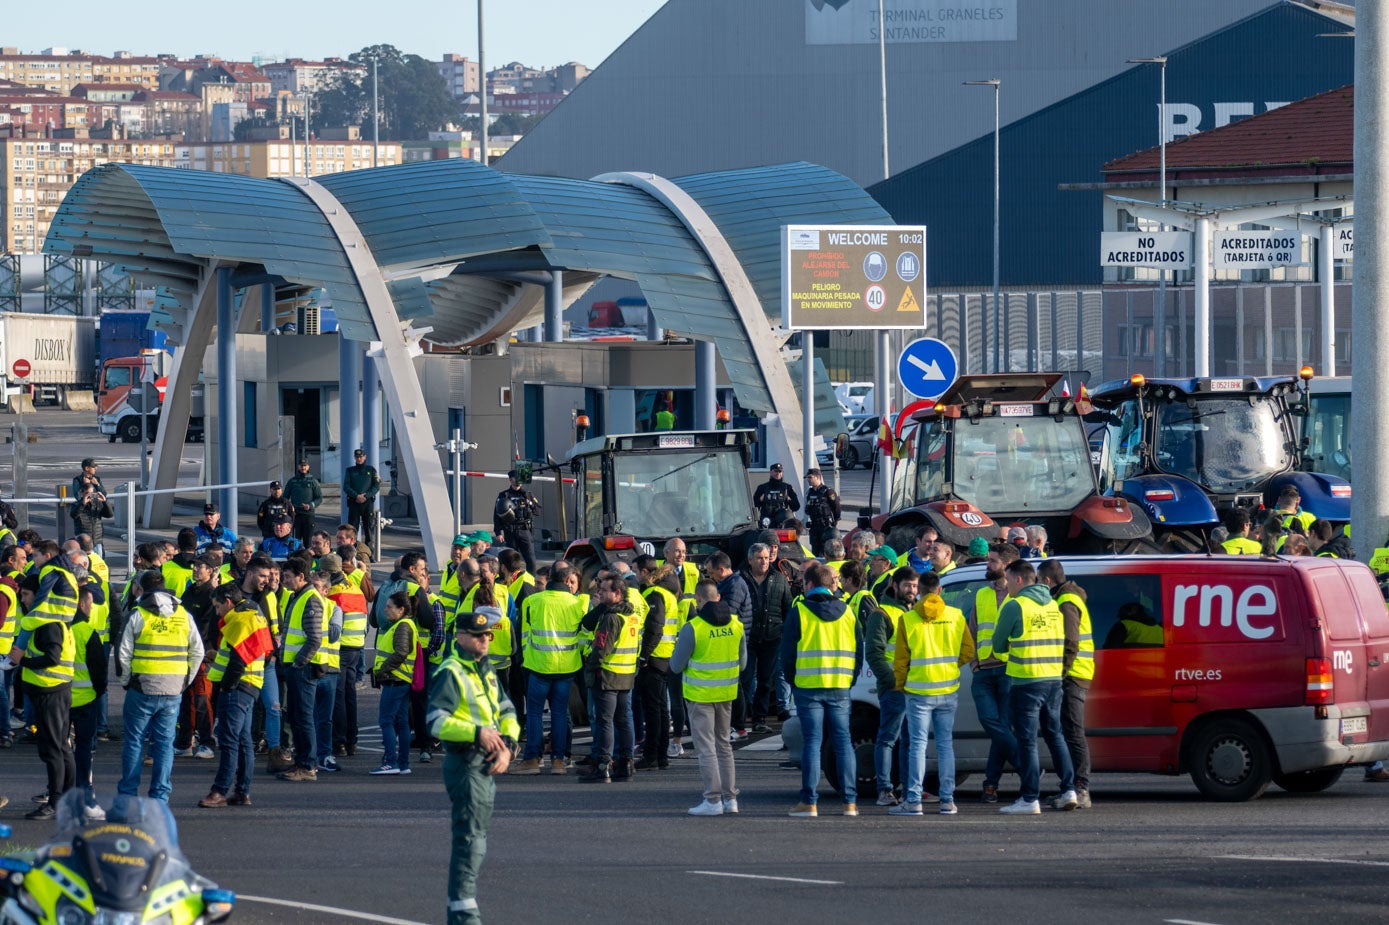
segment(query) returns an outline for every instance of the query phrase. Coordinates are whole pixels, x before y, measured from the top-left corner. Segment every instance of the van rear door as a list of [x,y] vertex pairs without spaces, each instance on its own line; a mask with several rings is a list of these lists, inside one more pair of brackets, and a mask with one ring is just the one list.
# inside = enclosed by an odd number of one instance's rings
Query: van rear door
[[1347,572],[1333,561],[1322,567],[1308,570],[1307,575],[1314,595],[1316,609],[1309,619],[1312,633],[1306,657],[1328,660],[1331,670],[1334,702],[1342,714],[1339,738],[1352,737],[1356,743],[1367,741],[1369,708],[1367,696],[1367,655],[1360,603],[1347,580]]
[[1365,661],[1366,695],[1371,710],[1368,725],[1369,741],[1389,741],[1389,613],[1370,570],[1348,566],[1344,573],[1352,590],[1358,612],[1366,634]]

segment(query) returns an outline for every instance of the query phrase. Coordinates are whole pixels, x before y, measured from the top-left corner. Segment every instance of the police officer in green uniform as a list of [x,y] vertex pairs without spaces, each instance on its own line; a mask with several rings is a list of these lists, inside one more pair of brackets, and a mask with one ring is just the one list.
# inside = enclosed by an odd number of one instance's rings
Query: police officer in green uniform
[[428,707],[428,725],[433,736],[445,744],[443,776],[451,804],[452,847],[449,870],[447,922],[451,925],[481,923],[476,895],[477,879],[486,851],[486,833],[491,820],[495,795],[494,775],[505,774],[521,731],[511,702],[501,687],[487,657],[493,629],[488,617],[471,611],[456,614],[454,650],[434,674]]

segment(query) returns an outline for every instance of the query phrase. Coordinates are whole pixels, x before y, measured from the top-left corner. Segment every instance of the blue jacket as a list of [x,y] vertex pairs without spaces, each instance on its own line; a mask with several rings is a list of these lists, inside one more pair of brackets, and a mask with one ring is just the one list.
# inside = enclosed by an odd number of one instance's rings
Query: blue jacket
[[264,538],[259,547],[260,551],[265,552],[275,559],[285,559],[292,553],[302,548],[302,542],[292,535],[281,538],[273,536]]
[[197,553],[200,555],[204,553],[214,544],[221,546],[228,556],[232,553],[237,539],[236,535],[224,525],[219,523],[215,533],[208,531],[205,525],[200,520],[194,527],[197,540]]

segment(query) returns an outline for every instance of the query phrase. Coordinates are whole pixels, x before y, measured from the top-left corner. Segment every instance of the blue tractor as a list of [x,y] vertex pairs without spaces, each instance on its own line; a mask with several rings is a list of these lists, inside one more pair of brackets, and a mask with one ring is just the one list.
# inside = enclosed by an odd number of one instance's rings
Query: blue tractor
[[1298,377],[1247,377],[1175,379],[1148,379],[1141,375],[1103,383],[1090,394],[1096,410],[1090,418],[1100,480],[1106,492],[1133,500],[1153,522],[1155,541],[1174,551],[1205,550],[1209,533],[1229,509],[1243,507],[1257,523],[1263,511],[1273,508],[1284,486],[1295,485],[1301,496],[1302,509],[1322,519],[1344,524],[1350,520],[1350,483],[1343,477],[1305,470],[1306,443],[1298,419],[1306,415],[1308,368]]

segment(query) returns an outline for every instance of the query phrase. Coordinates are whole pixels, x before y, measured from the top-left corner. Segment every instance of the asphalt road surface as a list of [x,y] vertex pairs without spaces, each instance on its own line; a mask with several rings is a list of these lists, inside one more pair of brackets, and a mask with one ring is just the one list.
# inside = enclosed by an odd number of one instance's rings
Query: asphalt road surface
[[[785,922],[1099,922],[1246,925],[1323,919],[1350,922],[1389,921],[1384,888],[1389,861],[1389,784],[1362,783],[1358,767],[1327,793],[1300,797],[1274,790],[1250,804],[1214,804],[1201,799],[1188,779],[1102,774],[1093,782],[1094,810],[1008,818],[977,802],[977,780],[961,785],[958,816],[888,817],[880,807],[863,805],[861,818],[839,817],[840,802],[824,783],[818,820],[791,819],[784,815],[796,800],[800,772],[777,767],[787,757],[774,736],[737,749],[741,815],[708,819],[684,814],[701,796],[696,760],[677,758],[667,772],[642,772],[631,784],[582,785],[572,775],[501,778],[479,899],[488,923],[531,923],[544,921]],[[338,773],[306,784],[283,783],[258,770],[250,809],[200,810],[194,803],[207,792],[217,762],[177,759],[172,803],[184,849],[196,869],[243,896],[232,920],[253,923],[437,922],[442,920],[450,836],[440,760],[415,766],[409,778],[370,778],[379,732],[364,731],[365,748]],[[14,844],[38,845],[52,824],[24,821],[28,795],[43,790],[43,774],[31,745],[0,753],[0,787],[12,800],[0,819],[15,826]],[[96,761],[97,787],[110,790],[118,774],[120,744],[101,744]],[[367,690],[363,717],[375,716],[375,692]]]

